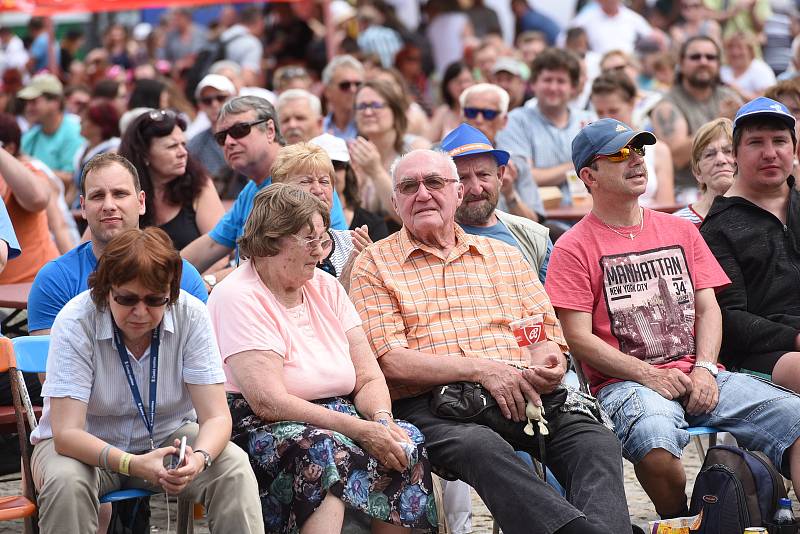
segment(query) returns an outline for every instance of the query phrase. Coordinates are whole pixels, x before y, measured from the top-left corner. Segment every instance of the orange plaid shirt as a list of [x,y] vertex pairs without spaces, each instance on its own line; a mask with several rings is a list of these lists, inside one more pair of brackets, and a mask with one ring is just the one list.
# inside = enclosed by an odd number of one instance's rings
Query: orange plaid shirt
[[[397,233],[367,248],[357,259],[352,271],[350,295],[364,322],[364,329],[375,353],[380,358],[392,349],[405,348],[437,355],[455,355],[473,358],[485,358],[525,365],[527,361],[523,352],[517,345],[509,323],[531,313],[543,313],[546,338],[555,342],[567,353],[568,348],[553,308],[537,276],[517,249],[499,240],[467,234],[456,225],[456,245],[445,259],[441,252],[414,239],[404,227]],[[390,383],[389,388],[393,398],[404,398],[425,392],[427,388],[417,388]]]

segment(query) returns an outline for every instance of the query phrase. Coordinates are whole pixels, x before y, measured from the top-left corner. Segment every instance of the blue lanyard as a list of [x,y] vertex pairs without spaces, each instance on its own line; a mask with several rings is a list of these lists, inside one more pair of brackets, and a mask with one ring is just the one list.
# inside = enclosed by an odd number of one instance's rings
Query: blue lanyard
[[112,318],[114,333],[114,340],[135,404],[149,434],[151,450],[156,448],[153,437],[156,406],[159,348],[160,340],[160,323],[152,332],[150,355],[149,394],[149,417],[146,412],[131,364],[129,356],[118,327]]

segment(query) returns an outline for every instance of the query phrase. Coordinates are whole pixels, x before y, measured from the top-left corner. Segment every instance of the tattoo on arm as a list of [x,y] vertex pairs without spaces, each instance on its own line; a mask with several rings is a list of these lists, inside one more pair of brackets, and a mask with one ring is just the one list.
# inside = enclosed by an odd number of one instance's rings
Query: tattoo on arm
[[678,117],[677,112],[673,106],[661,107],[656,114],[656,121],[660,130],[661,130],[663,137],[669,139],[674,135],[676,128],[675,124]]

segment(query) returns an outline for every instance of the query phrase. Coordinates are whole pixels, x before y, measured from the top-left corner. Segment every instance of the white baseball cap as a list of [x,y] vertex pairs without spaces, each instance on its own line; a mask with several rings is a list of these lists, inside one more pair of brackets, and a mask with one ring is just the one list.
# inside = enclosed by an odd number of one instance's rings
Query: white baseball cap
[[225,92],[232,96],[236,95],[236,89],[232,81],[227,77],[217,74],[209,74],[202,78],[197,86],[195,92],[195,98],[200,98],[202,90],[208,87],[211,87],[220,91]]
[[340,138],[328,133],[325,133],[310,140],[310,143],[314,144],[325,150],[332,161],[345,162],[350,162],[350,156],[346,142]]

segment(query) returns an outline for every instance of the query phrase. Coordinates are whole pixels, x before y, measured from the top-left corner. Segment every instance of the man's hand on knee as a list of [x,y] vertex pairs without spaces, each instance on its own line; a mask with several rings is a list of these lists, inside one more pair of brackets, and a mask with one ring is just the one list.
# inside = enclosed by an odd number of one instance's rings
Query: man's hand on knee
[[685,411],[691,415],[698,415],[711,412],[716,406],[719,398],[719,390],[715,378],[709,372],[702,368],[696,368],[688,375],[692,383],[692,388],[690,394],[685,403]]
[[503,363],[488,360],[484,360],[484,367],[478,380],[489,392],[497,402],[503,416],[516,422],[526,421],[525,411],[528,400],[540,406],[541,402],[539,395],[532,385],[526,380],[521,371]]
[[661,369],[650,366],[642,380],[641,384],[655,391],[667,399],[672,400],[676,400],[689,394],[692,390],[692,381],[686,374],[677,369]]

